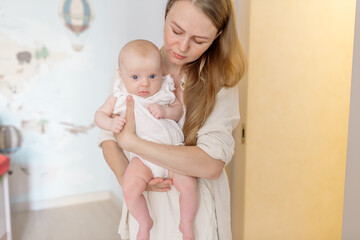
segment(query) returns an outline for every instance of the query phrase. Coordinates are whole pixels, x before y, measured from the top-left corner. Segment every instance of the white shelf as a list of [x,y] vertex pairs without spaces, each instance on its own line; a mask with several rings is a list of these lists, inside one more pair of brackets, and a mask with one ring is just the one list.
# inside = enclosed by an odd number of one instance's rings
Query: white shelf
[[6,173],[1,177],[0,186],[0,236],[0,240],[12,240],[11,229],[10,205],[9,187],[8,178],[8,174]]

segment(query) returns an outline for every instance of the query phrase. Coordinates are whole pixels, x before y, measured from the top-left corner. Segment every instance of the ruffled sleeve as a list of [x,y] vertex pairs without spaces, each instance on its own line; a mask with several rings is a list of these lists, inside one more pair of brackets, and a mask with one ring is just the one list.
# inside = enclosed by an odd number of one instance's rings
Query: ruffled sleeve
[[175,86],[174,81],[170,74],[169,74],[164,77],[165,85],[168,91],[173,92],[175,90]]
[[120,97],[122,93],[121,92],[120,83],[121,85],[121,80],[119,76],[118,75],[115,79],[113,86],[113,96],[117,98],[119,98]]
[[122,116],[124,116],[126,111],[126,107],[125,100],[126,102],[126,97],[128,94],[122,81],[120,77],[118,76],[117,76],[114,81],[113,88],[113,96],[118,99],[117,100],[115,104],[113,113],[115,114],[119,114]]
[[229,163],[234,153],[235,142],[232,134],[238,123],[240,118],[238,100],[238,90],[237,86],[232,88],[224,88],[217,94],[215,106],[212,112],[198,133],[197,137],[197,146],[199,147],[212,157],[224,161],[226,164]]

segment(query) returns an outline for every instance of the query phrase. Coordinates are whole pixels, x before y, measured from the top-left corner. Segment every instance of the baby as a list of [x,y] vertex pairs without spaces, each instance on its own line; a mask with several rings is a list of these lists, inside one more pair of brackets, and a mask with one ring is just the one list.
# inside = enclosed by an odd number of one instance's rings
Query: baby
[[[184,113],[183,107],[180,101],[175,97],[173,80],[170,76],[162,77],[161,56],[159,49],[151,42],[144,40],[135,40],[126,44],[120,51],[118,59],[119,67],[118,71],[120,78],[115,82],[113,95],[109,97],[106,101],[95,113],[95,121],[98,127],[117,133],[121,131],[126,121],[124,117],[126,110],[126,96],[132,95],[134,102],[134,108],[136,128],[136,134],[146,140],[159,143],[173,145],[182,145],[184,138],[182,131],[177,123]],[[149,239],[153,221],[150,216],[145,198],[143,194],[149,181],[155,177],[172,178],[174,185],[180,193],[180,230],[183,234],[183,239],[194,239],[192,224],[197,210],[197,183],[196,178],[177,174],[144,159],[130,152],[130,160],[124,176],[122,187],[126,204],[130,212],[139,224],[137,239]],[[111,118],[112,113],[119,115]]]

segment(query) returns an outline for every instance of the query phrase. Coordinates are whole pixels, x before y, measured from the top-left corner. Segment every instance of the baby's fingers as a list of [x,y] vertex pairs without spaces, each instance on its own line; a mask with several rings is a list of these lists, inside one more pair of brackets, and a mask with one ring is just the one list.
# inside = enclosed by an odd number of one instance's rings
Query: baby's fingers
[[122,117],[118,116],[113,119],[117,122],[119,122],[126,123],[126,119]]
[[149,108],[149,112],[156,118],[159,119],[160,117],[160,113],[156,110],[158,109],[155,109],[151,108],[150,110]]
[[153,112],[151,113],[155,118],[159,119],[160,118],[160,114],[157,112]]

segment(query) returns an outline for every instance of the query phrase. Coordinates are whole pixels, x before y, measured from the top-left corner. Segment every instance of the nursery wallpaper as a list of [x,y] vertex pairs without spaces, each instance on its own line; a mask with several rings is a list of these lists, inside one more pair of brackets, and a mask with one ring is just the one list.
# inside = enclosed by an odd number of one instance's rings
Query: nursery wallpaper
[[[125,0],[112,0],[104,2],[92,0],[64,0],[54,1],[38,0],[34,1],[18,0],[1,0],[0,8],[0,125],[12,125],[19,129],[23,137],[23,141],[19,150],[10,154],[11,162],[10,191],[12,203],[44,200],[77,194],[108,190],[119,191],[115,178],[103,159],[100,148],[96,146],[98,130],[93,121],[94,112],[105,100],[110,92],[111,79],[116,67],[117,54],[125,42],[137,38],[146,38],[161,46],[163,15],[152,17],[151,12],[163,12],[165,1],[160,1],[156,4],[150,4],[144,0],[133,3]],[[142,18],[135,19],[128,14],[136,9]],[[144,22],[143,26],[136,21]]]

